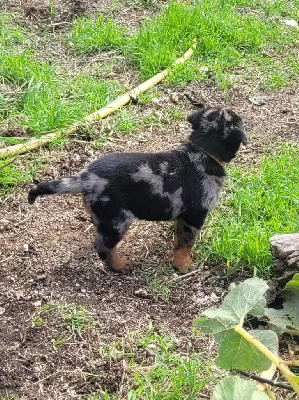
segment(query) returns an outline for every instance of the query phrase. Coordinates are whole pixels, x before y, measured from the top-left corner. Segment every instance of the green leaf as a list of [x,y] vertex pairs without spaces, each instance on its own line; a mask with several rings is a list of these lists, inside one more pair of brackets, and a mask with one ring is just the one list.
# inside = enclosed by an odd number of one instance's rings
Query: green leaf
[[240,320],[244,318],[246,314],[250,314],[257,317],[263,315],[264,309],[266,305],[266,300],[264,295],[268,289],[267,283],[263,280],[259,278],[255,277],[255,278],[248,279],[232,289],[225,298],[222,305],[221,309],[225,312],[229,312],[234,313],[236,317]]
[[204,317],[199,318],[194,321],[194,325],[201,327],[204,332],[211,334],[216,334],[224,330],[229,329],[233,327],[239,323],[239,320],[235,316],[231,314],[227,314],[220,309],[211,309],[213,308],[207,310],[203,313]]
[[[218,366],[227,370],[238,369],[261,371],[267,370],[271,365],[271,361],[253,345],[250,343],[239,334],[233,330],[229,330],[216,335],[214,336],[219,345],[219,354],[215,361]],[[256,330],[248,333],[250,333],[269,349],[273,352],[277,351],[278,343],[278,339],[276,333],[272,331],[262,331]]]
[[[200,327],[204,332],[215,335],[215,338],[219,346],[219,354],[216,360],[217,365],[227,370],[238,369],[261,371],[268,369],[272,362],[253,345],[232,329],[238,324],[243,325],[244,318],[248,314],[255,316],[260,316],[264,314],[264,309],[266,305],[265,294],[268,288],[266,282],[258,278],[251,278],[238,285],[233,287],[225,298],[222,305],[219,309],[212,308],[205,311],[199,319],[195,320],[195,324]],[[272,331],[254,331],[253,336],[257,338],[272,351],[276,351],[278,344],[278,339],[276,333]]]
[[250,314],[254,316],[260,316],[264,314],[264,309],[266,305],[266,301],[264,295],[268,288],[266,282],[259,278],[251,278],[232,288],[225,298],[222,305],[219,309],[211,308],[204,311],[202,315],[207,318],[195,320],[195,324],[203,329],[207,333],[215,334],[232,327],[238,324],[242,324],[246,314]]
[[257,392],[255,390],[255,383],[251,381],[244,380],[237,376],[225,378],[220,382],[216,386],[212,396],[211,400],[269,400],[270,398],[265,393]]
[[277,310],[269,308],[270,309],[265,309],[265,315],[268,319],[270,323],[276,327],[276,331],[280,334],[284,332],[288,327],[288,329],[299,330],[299,273],[294,275],[292,280],[287,283],[283,292],[284,303],[283,304],[283,309]]
[[215,334],[238,324],[242,324],[245,317],[248,313],[254,316],[260,316],[264,314],[264,308],[266,305],[266,301],[264,295],[269,286],[261,278],[250,278],[231,289],[225,298],[222,305],[219,309],[213,308],[208,309],[201,314],[207,318],[195,319],[195,324],[201,327],[205,332]]

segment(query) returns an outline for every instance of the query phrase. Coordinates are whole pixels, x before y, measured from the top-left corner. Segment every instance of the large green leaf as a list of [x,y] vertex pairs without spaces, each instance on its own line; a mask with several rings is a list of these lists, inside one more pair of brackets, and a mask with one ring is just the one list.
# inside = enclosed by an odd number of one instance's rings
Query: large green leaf
[[267,283],[263,280],[259,278],[255,277],[255,278],[248,279],[243,282],[229,291],[228,295],[224,299],[221,309],[225,312],[230,312],[234,314],[240,320],[244,318],[246,314],[250,314],[257,317],[263,315],[264,309],[266,305],[266,300],[264,295],[268,289]]
[[259,278],[251,278],[241,283],[230,290],[219,309],[211,308],[203,312],[203,316],[207,317],[207,319],[199,319],[194,322],[200,325],[205,332],[214,334],[228,328],[230,328],[236,325],[242,323],[246,315],[250,314],[257,317],[264,314],[264,309],[266,305],[265,294],[268,288],[266,282]]
[[[265,294],[268,288],[266,282],[258,278],[251,278],[236,286],[231,289],[225,298],[222,305],[219,309],[211,308],[202,313],[203,317],[195,320],[195,324],[200,327],[207,333],[214,334],[219,347],[219,354],[216,360],[217,365],[228,370],[235,369],[240,369],[260,371],[268,369],[271,365],[271,361],[253,345],[232,329],[238,324],[242,325],[247,314],[255,316],[260,316],[264,314],[264,309],[266,305]],[[253,335],[272,351],[276,351],[278,344],[278,339],[276,333],[272,331],[254,331]]]
[[271,398],[267,394],[260,392],[255,392],[255,383],[251,381],[241,379],[239,376],[225,378],[220,382],[216,386],[212,396],[211,400],[268,400]]
[[[218,366],[227,370],[238,369],[261,371],[267,370],[271,365],[271,361],[252,344],[245,339],[238,333],[233,330],[228,330],[216,335],[215,338],[219,345],[219,354],[215,361]],[[252,332],[249,332],[270,350],[274,353],[277,349],[278,345],[278,338],[276,333],[272,331],[266,331],[256,330]]]

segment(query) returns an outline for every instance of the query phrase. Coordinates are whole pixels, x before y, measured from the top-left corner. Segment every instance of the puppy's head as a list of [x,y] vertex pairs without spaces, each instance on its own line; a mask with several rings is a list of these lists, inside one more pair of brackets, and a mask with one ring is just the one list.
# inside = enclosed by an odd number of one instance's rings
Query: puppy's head
[[217,107],[207,107],[209,108],[204,108],[190,115],[187,119],[192,124],[193,131],[190,137],[192,141],[211,153],[221,161],[228,162],[234,157],[239,149],[241,143],[246,144],[247,140],[244,130],[241,118],[230,109]]

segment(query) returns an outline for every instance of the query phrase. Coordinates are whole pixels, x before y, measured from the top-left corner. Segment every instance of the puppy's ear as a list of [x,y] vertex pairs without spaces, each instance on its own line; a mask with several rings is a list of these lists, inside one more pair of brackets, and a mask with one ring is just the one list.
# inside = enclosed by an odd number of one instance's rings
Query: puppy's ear
[[193,129],[195,130],[197,129],[201,126],[202,116],[205,109],[204,108],[199,111],[195,112],[187,117],[187,121],[191,124]]
[[226,123],[226,124],[231,122],[232,121],[232,117],[229,112],[231,110],[228,110],[224,108],[222,110],[221,108],[220,115],[220,119],[223,119],[223,122]]
[[241,118],[231,110],[229,109],[225,109],[225,108],[221,110],[220,117],[221,124],[223,127],[223,137],[224,139],[229,138],[240,143],[242,142],[245,146],[247,143],[247,139],[242,122]]

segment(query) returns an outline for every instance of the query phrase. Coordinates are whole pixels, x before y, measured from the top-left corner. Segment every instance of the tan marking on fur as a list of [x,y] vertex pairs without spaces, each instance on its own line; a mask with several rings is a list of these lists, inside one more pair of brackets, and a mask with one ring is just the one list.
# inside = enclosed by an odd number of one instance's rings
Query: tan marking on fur
[[119,256],[117,251],[117,247],[114,247],[110,252],[108,257],[107,260],[107,264],[111,270],[115,271],[116,272],[125,273],[130,271],[131,269],[128,260],[124,259]]
[[186,246],[178,248],[178,240],[177,236],[175,236],[174,243],[174,255],[173,262],[175,267],[179,272],[184,273],[191,271],[190,265],[192,264],[192,261],[190,257],[191,247]]

